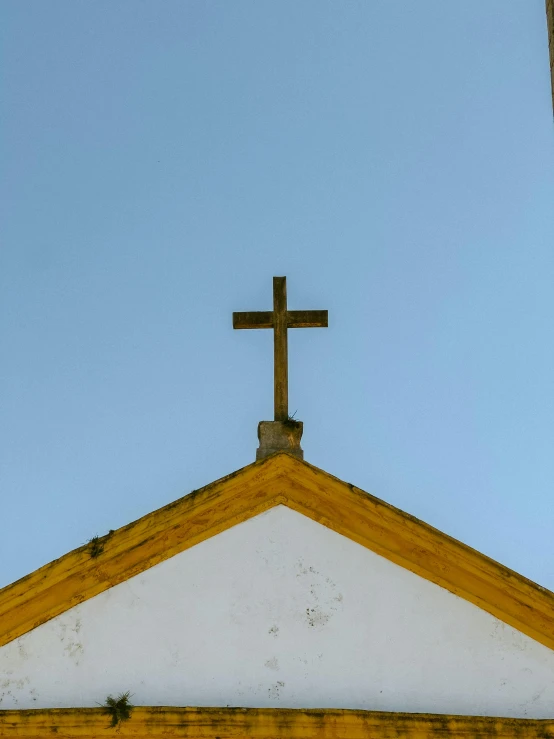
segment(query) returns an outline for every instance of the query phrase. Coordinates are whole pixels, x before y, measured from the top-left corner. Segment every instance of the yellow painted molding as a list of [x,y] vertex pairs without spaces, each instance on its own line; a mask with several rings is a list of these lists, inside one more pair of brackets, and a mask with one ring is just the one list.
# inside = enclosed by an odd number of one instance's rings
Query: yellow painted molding
[[27,738],[54,736],[60,739],[125,736],[136,737],[166,736],[193,739],[239,739],[244,736],[259,739],[306,739],[317,738],[342,739],[422,739],[492,737],[500,739],[554,739],[554,720],[510,719],[499,718],[326,709],[292,709],[139,707],[133,710],[131,718],[115,728],[110,728],[108,718],[101,709],[87,708],[10,711],[0,711],[0,736]]
[[278,504],[283,504],[467,600],[550,648],[554,650],[554,594],[452,538],[365,492],[289,455],[280,453],[244,468],[180,499],[100,539],[100,553],[94,558],[88,544],[43,567],[0,591],[0,647],[78,604],[209,538]]

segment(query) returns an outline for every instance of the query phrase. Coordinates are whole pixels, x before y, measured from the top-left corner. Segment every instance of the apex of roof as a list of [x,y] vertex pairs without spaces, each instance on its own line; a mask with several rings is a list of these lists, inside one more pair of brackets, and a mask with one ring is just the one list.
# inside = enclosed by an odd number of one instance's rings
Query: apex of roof
[[554,594],[443,533],[371,495],[289,454],[279,453],[247,466],[129,524],[69,553],[10,585],[0,590],[0,647],[80,603],[205,540],[281,503],[465,599],[548,647],[554,650]]

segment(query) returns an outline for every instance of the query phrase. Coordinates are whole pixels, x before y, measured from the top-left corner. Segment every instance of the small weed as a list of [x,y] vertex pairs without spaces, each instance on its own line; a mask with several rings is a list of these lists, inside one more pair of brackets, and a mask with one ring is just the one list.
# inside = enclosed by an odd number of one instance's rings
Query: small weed
[[107,535],[100,537],[97,535],[88,540],[87,544],[89,549],[89,553],[92,558],[98,557],[104,550],[104,545],[107,540],[114,534],[114,530],[110,529]]
[[296,428],[300,425],[300,421],[296,420],[295,416],[297,412],[296,410],[292,415],[288,415],[287,418],[283,423],[286,427],[291,428]]
[[93,536],[88,542],[90,557],[94,558],[98,557],[104,550],[104,546],[98,535]]
[[107,698],[105,704],[102,705],[103,711],[111,717],[110,727],[115,727],[123,721],[129,720],[134,707],[129,701],[130,691],[126,692],[121,694],[116,698],[110,695]]

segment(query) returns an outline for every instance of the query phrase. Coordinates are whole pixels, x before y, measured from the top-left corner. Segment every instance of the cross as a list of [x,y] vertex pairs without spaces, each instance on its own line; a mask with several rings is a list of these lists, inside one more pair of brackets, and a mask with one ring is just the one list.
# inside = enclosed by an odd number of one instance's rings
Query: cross
[[288,362],[287,329],[292,328],[328,327],[328,310],[292,311],[287,310],[286,277],[273,277],[273,311],[243,312],[233,312],[233,329],[274,329],[274,415],[275,421],[286,421],[288,417]]

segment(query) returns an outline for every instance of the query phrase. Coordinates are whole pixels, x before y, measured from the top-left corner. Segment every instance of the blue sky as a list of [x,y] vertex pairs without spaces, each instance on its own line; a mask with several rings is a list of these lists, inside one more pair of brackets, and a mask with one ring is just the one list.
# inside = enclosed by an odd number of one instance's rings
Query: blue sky
[[1,309],[2,363],[0,587],[89,540],[254,461],[257,421],[272,418],[272,332],[232,331],[231,311],[271,309],[271,276],[287,275],[290,309],[328,308],[330,328],[290,332],[290,407],[304,423],[305,459],[397,506],[554,590],[554,336],[554,143],[544,0],[373,2],[136,0],[86,2],[9,0],[0,7],[3,61]]

